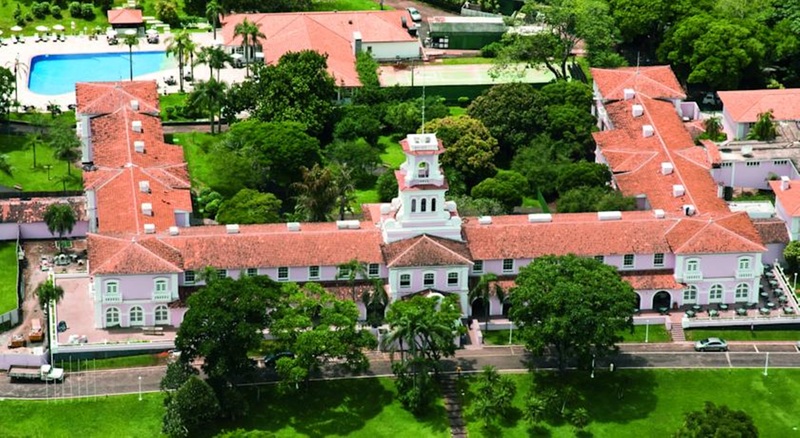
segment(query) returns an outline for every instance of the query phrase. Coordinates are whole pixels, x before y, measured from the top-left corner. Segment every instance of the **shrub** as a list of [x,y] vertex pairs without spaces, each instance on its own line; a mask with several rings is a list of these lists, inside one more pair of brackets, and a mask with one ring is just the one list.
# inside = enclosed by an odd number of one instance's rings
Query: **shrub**
[[500,50],[504,46],[499,42],[493,42],[483,47],[480,51],[481,57],[488,58],[495,58]]
[[24,20],[28,22],[31,22],[35,19],[32,13],[33,12],[27,11],[24,16]]
[[71,2],[68,7],[69,13],[73,18],[81,18],[82,16],[82,8],[81,3],[77,2]]
[[31,11],[36,18],[41,19],[45,18],[50,11],[50,7],[49,3],[45,2],[39,3],[34,1],[31,5]]
[[13,13],[13,18],[17,25],[21,25],[24,24],[24,16],[19,3],[17,3],[15,9]]
[[62,12],[61,8],[57,5],[52,5],[50,8],[50,13],[53,17],[57,18],[61,18]]
[[165,108],[165,118],[166,120],[170,120],[174,118],[175,114],[175,107],[170,106]]
[[469,105],[470,101],[469,97],[464,96],[457,98],[457,101],[460,107],[465,108]]
[[82,4],[81,9],[81,17],[85,19],[90,20],[94,18],[95,17],[95,13],[94,8],[92,4],[86,3],[87,4]]

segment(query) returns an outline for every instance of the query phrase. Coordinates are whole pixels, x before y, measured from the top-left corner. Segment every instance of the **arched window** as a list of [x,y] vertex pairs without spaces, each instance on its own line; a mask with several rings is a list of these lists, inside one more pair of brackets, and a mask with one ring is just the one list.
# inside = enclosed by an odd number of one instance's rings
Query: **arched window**
[[155,308],[154,315],[156,325],[165,324],[169,324],[168,309],[166,305],[160,305]]
[[427,200],[426,198],[422,198],[420,204],[420,212],[426,212],[426,208]]
[[143,309],[139,306],[135,306],[130,309],[129,314],[130,318],[129,319],[129,325],[143,325],[144,321],[144,314]]
[[412,213],[416,212],[416,199],[412,199],[411,202],[411,211]]
[[431,212],[435,212],[436,210],[436,198],[431,198]]
[[735,302],[746,302],[749,298],[749,285],[746,283],[741,283],[736,286],[735,293]]
[[114,307],[111,307],[106,310],[105,315],[105,327],[112,327],[120,325],[120,312],[118,308]]
[[429,176],[429,166],[427,162],[420,162],[418,166],[418,178],[428,178]]
[[723,286],[720,284],[713,284],[709,290],[709,302],[721,302],[723,297]]
[[697,286],[693,285],[689,285],[684,289],[683,296],[683,304],[691,304],[696,303],[697,299]]

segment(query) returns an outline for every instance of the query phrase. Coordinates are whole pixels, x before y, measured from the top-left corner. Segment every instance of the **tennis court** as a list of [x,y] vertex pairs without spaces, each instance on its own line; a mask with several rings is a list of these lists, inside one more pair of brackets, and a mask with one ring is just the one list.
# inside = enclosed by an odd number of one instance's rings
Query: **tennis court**
[[381,84],[386,87],[395,85],[408,86],[474,85],[495,84],[513,82],[536,83],[547,83],[555,78],[547,69],[526,69],[521,65],[515,69],[511,69],[498,77],[494,78],[489,74],[492,64],[440,65],[415,65],[408,64],[401,66],[381,66],[379,74]]

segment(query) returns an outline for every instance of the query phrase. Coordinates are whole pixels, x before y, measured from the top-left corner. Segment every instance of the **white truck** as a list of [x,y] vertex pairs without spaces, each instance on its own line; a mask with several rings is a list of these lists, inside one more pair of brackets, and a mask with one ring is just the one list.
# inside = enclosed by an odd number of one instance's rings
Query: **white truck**
[[11,366],[8,372],[8,374],[11,380],[38,380],[48,382],[58,382],[63,381],[64,375],[64,370],[61,368],[57,368],[46,364],[39,367],[31,366]]

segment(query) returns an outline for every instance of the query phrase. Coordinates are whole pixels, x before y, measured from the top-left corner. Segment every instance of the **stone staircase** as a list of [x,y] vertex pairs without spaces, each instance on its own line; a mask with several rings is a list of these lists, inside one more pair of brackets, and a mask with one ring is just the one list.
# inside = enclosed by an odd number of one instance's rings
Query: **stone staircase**
[[685,342],[686,340],[684,331],[681,324],[673,322],[670,332],[673,342]]
[[462,414],[461,397],[458,391],[457,379],[452,377],[442,376],[439,382],[442,393],[445,407],[451,430],[451,436],[454,438],[467,438],[468,435],[464,419]]

